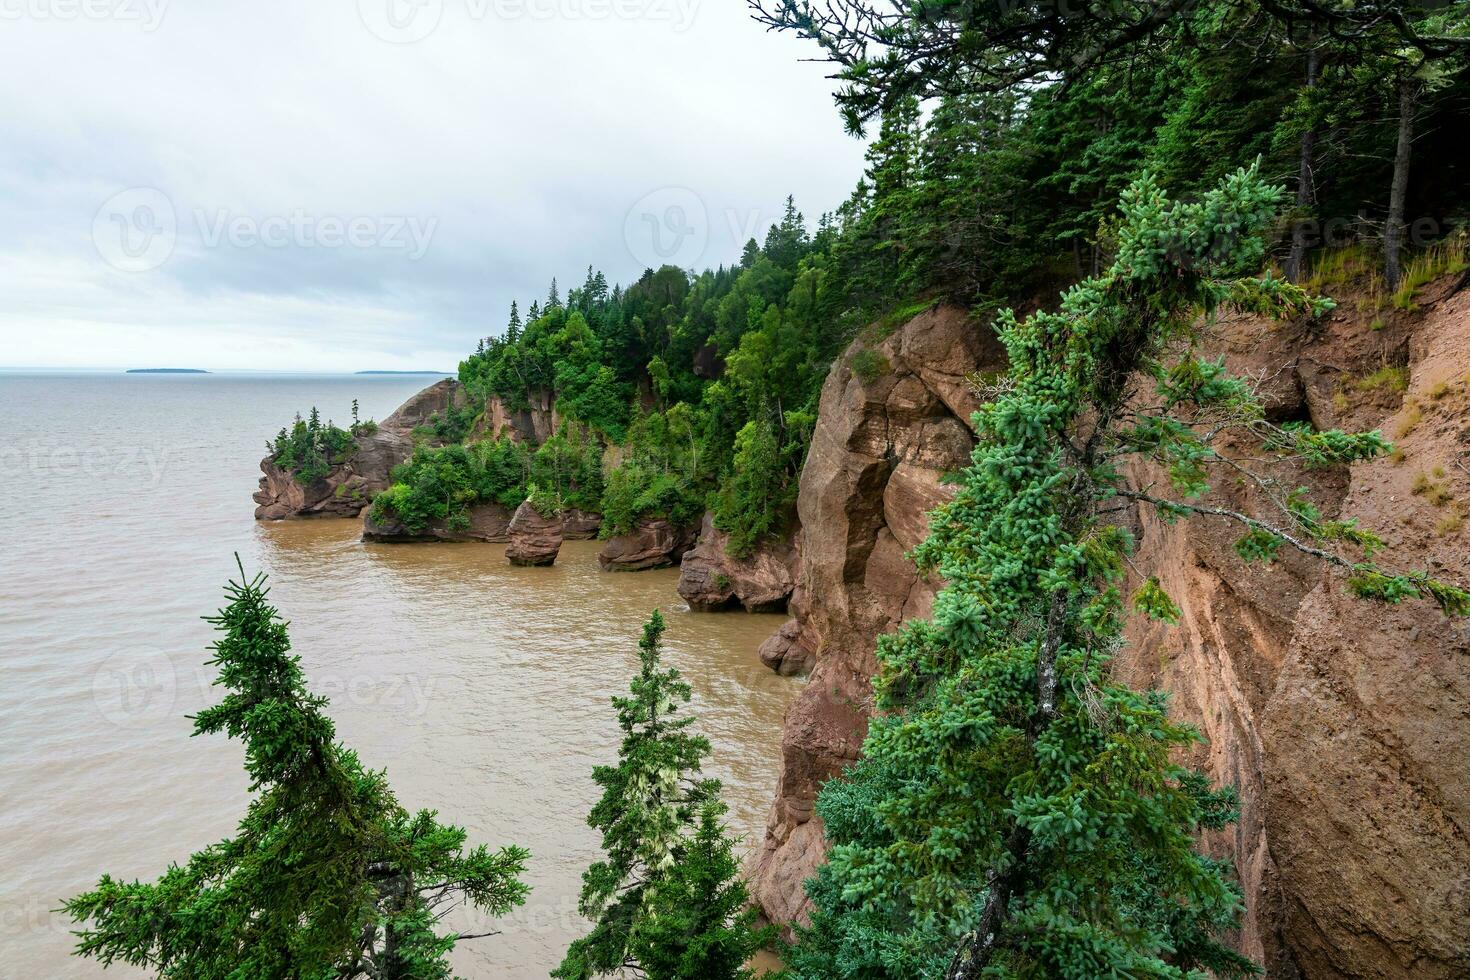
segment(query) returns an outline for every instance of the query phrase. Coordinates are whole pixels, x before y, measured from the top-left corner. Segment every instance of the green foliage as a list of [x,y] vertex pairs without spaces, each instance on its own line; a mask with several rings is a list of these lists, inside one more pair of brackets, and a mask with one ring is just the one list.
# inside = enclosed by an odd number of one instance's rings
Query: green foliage
[[414,428],[415,435],[444,444],[462,443],[471,430],[477,413],[469,407],[447,405],[444,410],[432,413],[426,424]]
[[290,430],[283,428],[267,447],[274,465],[293,474],[298,481],[308,485],[324,479],[334,467],[346,461],[358,447],[352,436],[359,433],[366,434],[377,429],[375,423],[359,423],[354,420],[352,432],[341,430],[329,421],[322,423],[317,409],[313,407],[307,420],[297,415]]
[[518,847],[468,846],[464,829],[439,823],[433,811],[408,812],[398,803],[382,772],[365,768],[351,750],[336,742],[325,699],[308,693],[298,657],[291,656],[286,626],[268,600],[263,575],[248,580],[226,586],[227,606],[209,620],[223,635],[212,647],[223,699],[195,717],[194,734],[224,734],[243,742],[252,798],[234,836],[208,847],[146,885],[103,876],[96,889],[66,901],[64,910],[79,924],[77,954],[142,967],[162,977],[249,978],[449,977],[447,957],[458,936],[439,932],[435,912],[445,903],[464,902],[497,916],[523,903],[529,888],[520,881],[529,853]]
[[393,470],[394,483],[373,500],[372,519],[382,524],[396,520],[412,533],[419,534],[438,522],[454,531],[469,527],[468,509],[479,503],[494,503],[512,510],[527,498],[533,486],[540,488],[539,505],[557,513],[569,507],[595,512],[602,502],[601,445],[581,428],[571,425],[536,449],[508,438],[434,448],[419,445],[410,459]]
[[1368,564],[1355,565],[1347,580],[1349,589],[1359,597],[1396,604],[1407,599],[1423,598],[1435,601],[1447,615],[1461,617],[1470,614],[1470,592],[1434,579],[1424,573],[1390,574]]
[[[782,531],[812,428],[820,385],[849,332],[835,309],[830,257],[837,231],[825,215],[815,236],[791,199],[760,245],[751,241],[739,266],[708,270],[693,277],[672,265],[648,271],[630,287],[610,289],[600,273],[593,273],[562,302],[534,305],[524,325],[516,306],[503,336],[484,339],[458,369],[475,411],[484,411],[493,397],[510,413],[555,410],[600,440],[622,446],[620,466],[608,475],[605,496],[576,505],[605,514],[604,536],[627,532],[641,516],[659,516],[684,525],[715,509],[747,549],[765,534]],[[738,471],[737,454],[747,461],[758,457],[764,469],[746,476]]]
[[566,509],[565,501],[552,489],[544,488],[532,484],[528,489],[527,500],[535,511],[543,517],[551,517],[560,516]]
[[359,412],[359,401],[354,398],[351,404],[351,420],[350,431],[353,437],[376,434],[378,426],[374,420],[361,420]]
[[588,935],[573,942],[553,977],[578,980],[635,969],[650,980],[743,980],[754,976],[743,964],[770,939],[772,930],[757,930],[733,853],[734,843],[719,822],[726,808],[719,800],[720,782],[697,775],[710,750],[708,740],[689,731],[695,719],[678,714],[692,693],[676,669],[662,667],[659,644],[666,623],[656,610],[645,627],[639,647],[640,671],[631,684],[631,696],[613,697],[623,738],[617,766],[598,766],[592,775],[604,793],[587,818],[589,825],[601,832],[605,857],[584,872],[578,910],[594,922]]
[[794,506],[796,486],[791,473],[794,446],[783,452],[774,427],[766,418],[746,423],[736,437],[731,475],[717,496],[714,509],[714,523],[729,534],[727,549],[732,556],[742,558],[750,554],[763,538],[780,531],[785,525],[789,510]]
[[[1191,968],[1238,976],[1252,969],[1219,941],[1239,915],[1240,895],[1220,866],[1194,851],[1194,832],[1229,819],[1228,797],[1173,763],[1172,753],[1199,736],[1168,719],[1162,694],[1132,691],[1110,680],[1105,662],[1123,627],[1120,581],[1130,540],[1098,515],[1118,479],[1108,450],[1144,452],[1178,463],[1202,460],[1209,451],[1190,430],[1152,420],[1079,433],[1096,418],[1112,419],[1134,372],[1153,371],[1169,404],[1238,402],[1242,391],[1209,362],[1158,363],[1165,351],[1189,339],[1198,315],[1240,294],[1274,294],[1283,313],[1303,306],[1304,296],[1274,287],[1243,291],[1227,277],[1262,254],[1248,236],[1271,218],[1275,196],[1253,173],[1241,173],[1195,204],[1173,204],[1147,179],[1125,192],[1116,261],[1106,273],[1065,292],[1059,311],[998,320],[1010,362],[1010,386],[975,416],[981,438],[956,499],[936,511],[915,559],[949,583],[935,600],[933,616],[879,639],[878,709],[864,746],[865,761],[849,778],[828,784],[820,799],[833,846],[828,867],[811,887],[819,908],[794,960],[797,977],[898,977],[934,975],[959,940],[970,956],[985,942],[974,933],[989,899],[1003,894],[988,975],[1182,975]],[[1151,579],[1134,600],[1143,611],[1171,622],[1177,607]],[[1183,492],[1203,492],[1192,475]]]
[[1256,527],[1235,541],[1234,548],[1238,555],[1246,562],[1270,562],[1274,560],[1284,542],[1280,536]]
[[[972,976],[1128,976],[1245,975],[1256,970],[1221,941],[1239,920],[1240,896],[1225,867],[1194,851],[1195,834],[1234,819],[1233,795],[1171,761],[1199,735],[1169,719],[1161,693],[1132,691],[1112,680],[1106,662],[1120,641],[1125,612],[1119,590],[1132,541],[1107,515],[1121,496],[1155,508],[1165,520],[1213,518],[1245,525],[1237,549],[1245,560],[1270,561],[1287,545],[1342,566],[1350,562],[1319,545],[1346,544],[1371,552],[1383,543],[1350,518],[1326,521],[1302,489],[1286,493],[1216,447],[1221,432],[1242,432],[1310,466],[1341,465],[1386,452],[1382,435],[1270,426],[1249,387],[1194,351],[1202,329],[1222,306],[1283,318],[1321,315],[1330,305],[1273,276],[1252,277],[1266,257],[1258,235],[1272,219],[1280,195],[1251,169],[1228,176],[1196,202],[1171,202],[1147,175],[1123,193],[1111,267],[1063,293],[1059,309],[996,320],[1009,360],[1008,381],[974,417],[980,439],[956,497],[930,515],[930,535],[913,553],[919,566],[945,582],[929,620],[911,621],[879,640],[875,711],[858,765],[823,789],[818,802],[832,846],[828,864],[808,885],[817,911],[788,960],[796,978],[934,976],[951,967]],[[1454,615],[1470,609],[1470,594],[1418,572],[1394,572],[1358,562],[1346,582],[1355,594],[1381,601],[1429,598]],[[1288,518],[1281,526],[1201,502],[1220,463],[1256,481]],[[1131,488],[1122,476],[1129,456],[1147,458],[1167,469],[1175,500]],[[1134,610],[1175,623],[1181,610],[1151,577],[1133,596]],[[1130,378],[1153,376],[1158,404],[1136,402]]]
[[891,367],[886,357],[879,352],[865,348],[855,353],[851,359],[851,368],[854,374],[865,383],[870,383],[889,371]]
[[604,538],[630,533],[640,518],[646,515],[666,516],[677,525],[690,524],[703,508],[702,498],[690,493],[688,484],[676,473],[658,471],[638,461],[631,461],[614,470],[608,479],[602,502],[603,522],[600,533]]
[[1181,614],[1181,610],[1163,589],[1161,584],[1156,576],[1150,576],[1136,592],[1133,598],[1133,606],[1135,610],[1156,620],[1170,624],[1177,624]]

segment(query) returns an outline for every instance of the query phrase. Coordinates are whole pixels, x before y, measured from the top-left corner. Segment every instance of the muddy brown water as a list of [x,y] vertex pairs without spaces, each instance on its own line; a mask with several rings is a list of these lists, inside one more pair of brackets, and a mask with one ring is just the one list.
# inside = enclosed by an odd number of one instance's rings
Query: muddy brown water
[[[385,767],[401,801],[468,827],[472,841],[521,844],[532,851],[528,905],[493,924],[502,934],[466,943],[454,956],[465,977],[544,977],[584,926],[574,908],[581,870],[600,853],[584,816],[598,793],[589,771],[614,758],[619,734],[607,698],[624,689],[635,667],[638,631],[653,607],[667,616],[666,656],[691,681],[701,728],[715,746],[709,772],[724,780],[732,830],[757,842],[778,774],[781,716],[800,685],[760,667],[755,649],[781,622],[780,616],[690,613],[675,593],[676,570],[611,575],[597,570],[595,542],[568,542],[553,568],[512,568],[498,545],[364,545],[354,521],[329,520],[255,524],[249,498],[263,441],[300,407],[345,419],[352,397],[378,419],[432,378],[54,375],[0,374],[0,459],[10,483],[10,504],[0,510],[0,753],[0,977],[95,977],[100,966],[70,957],[69,921],[53,912],[60,899],[92,885],[100,873],[147,879],[232,831],[246,800],[239,745],[223,738],[191,739],[187,716],[215,699],[204,657],[211,630],[197,618],[214,610],[238,552],[248,571],[267,571],[314,689],[329,696],[339,735],[373,767]],[[113,966],[107,976],[141,976],[141,972]]]

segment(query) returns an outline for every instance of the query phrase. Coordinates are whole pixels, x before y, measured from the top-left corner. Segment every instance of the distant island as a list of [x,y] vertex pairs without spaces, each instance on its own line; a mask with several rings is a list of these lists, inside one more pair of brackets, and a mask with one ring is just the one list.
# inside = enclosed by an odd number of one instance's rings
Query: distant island
[[410,371],[388,370],[366,370],[354,372],[355,375],[436,375],[451,376],[456,372],[438,371]]
[[143,369],[129,369],[124,373],[133,374],[207,374],[211,372],[201,369],[177,368],[145,368]]

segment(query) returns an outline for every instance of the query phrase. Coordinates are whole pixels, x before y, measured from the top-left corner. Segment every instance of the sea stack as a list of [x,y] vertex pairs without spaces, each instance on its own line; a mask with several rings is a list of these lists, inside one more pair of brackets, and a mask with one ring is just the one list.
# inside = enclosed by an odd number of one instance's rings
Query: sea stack
[[563,540],[563,522],[560,516],[547,517],[540,514],[528,500],[520,504],[512,517],[509,527],[509,542],[505,555],[512,565],[527,566],[548,566],[554,563]]

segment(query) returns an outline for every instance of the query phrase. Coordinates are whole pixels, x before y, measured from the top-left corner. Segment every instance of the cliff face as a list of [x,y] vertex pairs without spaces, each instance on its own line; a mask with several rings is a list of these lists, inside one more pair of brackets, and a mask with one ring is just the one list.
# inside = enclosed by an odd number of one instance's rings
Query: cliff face
[[469,440],[496,439],[507,436],[514,440],[539,445],[554,435],[561,424],[550,392],[540,392],[531,400],[527,409],[522,411],[510,411],[498,397],[491,396],[469,436]]
[[[1175,715],[1198,726],[1209,741],[1190,761],[1241,791],[1241,820],[1207,845],[1236,865],[1249,907],[1238,945],[1276,977],[1445,977],[1470,975],[1470,633],[1422,602],[1389,607],[1353,599],[1320,566],[1292,554],[1265,568],[1244,566],[1231,547],[1238,529],[1197,520],[1167,528],[1147,514],[1133,514],[1138,575],[1157,574],[1184,611],[1178,627],[1134,623],[1114,669],[1130,684],[1169,689]],[[811,806],[820,784],[856,757],[866,726],[875,637],[905,617],[925,614],[933,591],[901,556],[924,535],[922,514],[944,496],[937,477],[964,465],[971,439],[961,420],[975,407],[961,376],[999,368],[999,352],[954,309],[919,316],[877,347],[892,369],[866,383],[853,375],[849,355],[831,371],[801,489],[802,561],[783,644],[814,657],[813,679],[789,711],[783,735],[783,767],[764,842],[751,867],[754,897],[772,921],[790,921],[805,908],[800,883],[822,858],[821,826]],[[1455,294],[1443,283],[1420,292],[1421,312],[1396,314],[1377,331],[1347,303],[1324,323],[1272,326],[1247,318],[1221,325],[1217,346],[1235,372],[1255,376],[1273,418],[1310,420],[1319,427],[1383,428],[1403,455],[1338,470],[1276,474],[1312,489],[1314,502],[1329,516],[1344,509],[1384,536],[1391,552],[1463,582],[1470,552],[1459,523],[1470,494],[1470,292]],[[1249,510],[1260,502],[1223,480],[1216,500]]]
[[[771,921],[788,922],[804,908],[802,883],[824,857],[821,822],[812,809],[819,785],[856,759],[866,728],[875,637],[908,616],[924,616],[933,597],[933,584],[920,580],[903,555],[926,534],[925,514],[947,496],[941,477],[964,466],[974,442],[966,420],[978,404],[963,378],[968,371],[998,369],[1002,356],[998,345],[969,322],[964,310],[944,307],[920,315],[880,342],[857,341],[834,367],[823,387],[818,421],[799,489],[800,566],[791,606],[794,617],[766,647],[781,647],[767,661],[813,663],[810,681],[789,709],[782,738],[783,767],[765,838],[751,869],[752,895]],[[855,356],[869,369],[863,377],[852,369]]]

